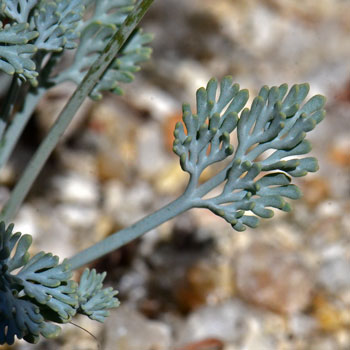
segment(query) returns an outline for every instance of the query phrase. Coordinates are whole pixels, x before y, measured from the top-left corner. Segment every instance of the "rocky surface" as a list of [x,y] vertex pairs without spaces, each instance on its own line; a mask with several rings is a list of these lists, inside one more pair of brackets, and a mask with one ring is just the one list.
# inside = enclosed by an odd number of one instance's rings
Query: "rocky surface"
[[[95,267],[108,272],[108,283],[120,291],[122,306],[115,310],[104,326],[81,318],[74,321],[95,335],[103,350],[346,350],[350,348],[350,106],[349,63],[350,53],[350,2],[338,0],[277,1],[183,0],[157,0],[143,21],[145,29],[155,34],[153,60],[143,66],[134,83],[127,86],[124,98],[108,95],[102,102],[87,105],[50,160],[15,221],[17,230],[34,235],[33,252],[40,250],[50,251],[65,258],[127,226],[173,199],[186,187],[187,179],[171,151],[173,126],[181,117],[181,101],[194,103],[195,90],[206,83],[211,76],[221,77],[228,74],[254,95],[263,84],[272,84],[310,82],[312,94],[322,93],[327,96],[327,117],[310,135],[314,155],[319,159],[320,171],[296,180],[305,196],[294,203],[292,213],[275,212],[275,218],[263,221],[259,229],[236,232],[223,220],[204,210],[192,210],[150,232],[141,239],[96,262]],[[56,109],[60,93],[46,97],[41,103],[40,110],[13,159],[1,175],[0,203],[4,203],[14,182],[51,120],[43,121],[45,108]],[[96,339],[71,325],[66,325],[59,340],[41,341],[34,349],[97,349]],[[33,349],[33,346],[18,341],[16,349]]]

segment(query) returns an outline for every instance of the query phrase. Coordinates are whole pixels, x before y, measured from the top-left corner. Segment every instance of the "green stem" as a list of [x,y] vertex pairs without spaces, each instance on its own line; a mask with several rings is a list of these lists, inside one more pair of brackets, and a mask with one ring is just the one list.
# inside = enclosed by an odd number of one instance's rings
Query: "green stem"
[[102,53],[93,64],[76,90],[68,102],[63,109],[56,121],[32,158],[20,179],[14,189],[9,200],[3,209],[0,216],[0,220],[7,222],[11,221],[24,199],[40,171],[66,129],[84,100],[92,90],[104,72],[111,63],[127,39],[138,24],[154,0],[141,0],[139,3],[128,16],[120,28],[113,36]]
[[14,76],[11,83],[9,90],[7,97],[6,95],[5,103],[0,113],[0,140],[2,140],[3,135],[8,123],[9,119],[11,115],[22,83],[18,77]]
[[5,133],[3,137],[2,145],[0,149],[0,170],[8,160],[21,135],[31,116],[37,104],[42,96],[46,90],[45,88],[36,89],[30,90],[25,99],[24,104],[22,110],[17,113],[14,117],[11,123]]
[[71,269],[76,269],[95,260],[96,259],[117,249],[135,239],[140,237],[145,233],[185,211],[193,207],[192,201],[189,194],[185,194],[157,211],[135,223],[133,225],[115,233],[105,239],[82,251],[72,257],[68,261],[71,265]]
[[[78,253],[68,260],[72,269],[76,269],[97,259],[121,247],[135,239],[140,237],[150,230],[178,215],[194,207],[201,207],[201,202],[199,199],[224,181],[226,176],[227,171],[231,165],[228,166],[211,179],[194,190],[191,185],[191,179],[184,194],[174,201],[162,208],[132,225],[120,231],[116,232],[107,238]],[[208,208],[207,204],[204,208]]]

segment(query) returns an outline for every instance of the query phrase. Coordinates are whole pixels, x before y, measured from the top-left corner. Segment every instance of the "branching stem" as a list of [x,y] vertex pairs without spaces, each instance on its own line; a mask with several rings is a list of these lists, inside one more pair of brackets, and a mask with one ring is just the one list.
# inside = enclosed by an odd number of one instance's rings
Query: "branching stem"
[[0,220],[7,222],[11,221],[27,194],[36,178],[64,132],[85,99],[92,90],[102,75],[111,63],[130,35],[136,27],[154,0],[141,0],[128,16],[118,30],[113,36],[102,53],[92,65],[81,83],[65,106],[47,135],[32,158],[13,191],[9,200],[4,207],[0,216]]
[[97,259],[115,250],[137,238],[141,237],[145,233],[165,222],[193,207],[192,196],[187,192],[172,202],[157,211],[126,228],[115,233],[103,240],[80,252],[68,260],[72,269],[76,269]]
[[74,270],[97,259],[119,248],[135,239],[140,237],[147,232],[154,228],[184,212],[192,208],[200,206],[201,201],[201,197],[224,181],[228,166],[210,180],[200,186],[196,189],[193,189],[194,183],[190,181],[188,186],[184,194],[172,202],[150,215],[140,220],[131,226],[117,232],[116,232],[107,238],[80,252],[68,260]]

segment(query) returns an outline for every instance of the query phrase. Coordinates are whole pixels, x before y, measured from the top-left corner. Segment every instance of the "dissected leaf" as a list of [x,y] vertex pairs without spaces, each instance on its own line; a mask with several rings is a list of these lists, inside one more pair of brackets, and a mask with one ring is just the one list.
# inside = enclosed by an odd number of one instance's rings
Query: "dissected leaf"
[[[46,337],[55,337],[61,328],[50,321],[63,323],[68,321],[75,315],[78,305],[77,284],[71,280],[71,270],[66,262],[59,264],[58,257],[40,252],[30,259],[28,253],[32,240],[31,235],[22,235],[18,232],[13,234],[13,223],[6,228],[4,222],[0,222],[0,344],[12,344],[15,337],[34,343],[38,341],[40,334]],[[20,268],[18,274],[13,272]]]
[[35,46],[39,49],[47,51],[59,52],[65,48],[71,49],[76,47],[76,40],[79,36],[79,33],[77,29],[78,24],[81,22],[84,10],[84,7],[79,0],[53,0],[42,2],[42,5],[35,11],[34,18],[35,29],[39,32],[39,35],[35,42]]
[[[317,160],[311,157],[299,158],[298,156],[308,153],[311,149],[310,143],[305,139],[306,133],[312,130],[323,118],[325,114],[324,108],[325,98],[319,95],[313,96],[310,100],[305,101],[309,88],[308,84],[294,85],[289,91],[286,84],[270,88],[264,86],[253,101],[250,109],[245,108],[238,118],[238,114],[248,100],[247,90],[239,90],[238,84],[232,84],[232,77],[225,77],[220,83],[220,92],[217,97],[218,82],[214,79],[209,82],[206,89],[202,88],[197,91],[197,113],[193,114],[189,105],[183,106],[183,119],[186,131],[182,123],[178,123],[175,128],[174,152],[179,155],[182,168],[191,174],[191,180],[196,186],[200,175],[205,168],[232,155],[232,160],[221,173],[217,175],[220,183],[225,182],[222,192],[215,197],[205,199],[197,198],[194,206],[207,208],[227,221],[238,231],[246,230],[246,226],[255,227],[260,223],[256,216],[267,218],[274,216],[272,208],[290,212],[290,206],[284,198],[295,199],[300,198],[302,192],[294,185],[290,184],[291,180],[290,176],[303,176],[318,169]],[[238,144],[235,152],[230,142],[230,133],[236,128]],[[268,156],[262,157],[268,151]],[[215,183],[214,177],[210,182]],[[255,215],[246,215],[247,212]]]
[[[138,64],[148,59],[151,53],[151,49],[143,46],[151,40],[150,34],[143,34],[140,30],[129,40],[96,85],[89,97],[100,100],[102,91],[111,91],[120,94],[122,91],[119,85],[121,82],[128,83],[135,79],[133,73],[139,69]],[[83,79],[87,71],[95,60],[102,52],[114,33],[116,29],[115,25],[110,25],[93,22],[82,31],[80,41],[72,64],[69,68],[58,75],[54,80],[57,83],[69,80],[79,84]]]
[[0,21],[0,69],[10,75],[17,74],[24,79],[29,79],[35,86],[38,73],[35,71],[36,67],[34,61],[29,57],[37,51],[36,47],[28,42],[38,36],[38,32],[29,29],[29,25],[26,23],[14,24],[12,25],[8,24],[3,27]]
[[78,312],[86,315],[92,319],[103,323],[105,319],[109,314],[108,309],[116,307],[120,304],[118,300],[115,296],[119,293],[110,287],[108,288],[102,289],[103,285],[102,283],[106,275],[105,271],[103,274],[96,273],[96,269],[88,270],[90,269],[85,269],[82,275],[77,293],[79,298],[79,307]]
[[28,23],[29,21],[29,15],[32,9],[38,4],[39,0],[2,0],[3,9],[2,10],[3,13],[14,20],[18,23]]

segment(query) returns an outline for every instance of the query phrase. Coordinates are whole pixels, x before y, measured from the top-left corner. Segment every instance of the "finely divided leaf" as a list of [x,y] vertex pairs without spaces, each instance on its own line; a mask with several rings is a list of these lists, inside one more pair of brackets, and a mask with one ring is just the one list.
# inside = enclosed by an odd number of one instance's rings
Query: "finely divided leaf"
[[109,315],[108,309],[116,307],[120,304],[118,300],[115,296],[119,293],[110,287],[108,288],[102,289],[103,285],[103,281],[106,275],[105,271],[103,274],[96,273],[96,269],[90,270],[86,268],[81,278],[77,293],[79,298],[79,307],[78,312],[87,315],[90,319],[96,320],[100,322],[104,322],[105,318]]
[[38,74],[35,70],[36,68],[34,61],[30,58],[38,49],[32,44],[27,43],[38,36],[38,32],[29,29],[29,25],[25,23],[15,24],[12,25],[8,24],[3,27],[0,21],[0,70],[2,70],[8,74],[12,75],[16,73],[22,78],[31,80],[32,84],[36,85],[36,78]]
[[[233,154],[232,160],[218,176],[225,183],[222,192],[215,197],[204,199],[197,197],[195,206],[209,209],[226,220],[238,231],[246,230],[246,226],[256,227],[259,221],[256,216],[267,218],[274,216],[272,208],[288,211],[291,209],[285,198],[294,199],[300,198],[301,193],[297,186],[290,184],[291,180],[290,176],[303,176],[318,169],[317,159],[311,157],[299,158],[298,156],[308,153],[311,149],[310,143],[305,139],[307,132],[311,131],[324,117],[325,98],[320,95],[313,96],[310,100],[304,101],[310,89],[308,84],[294,85],[289,91],[286,84],[270,88],[264,86],[253,101],[250,109],[246,108],[237,116],[249,98],[246,90],[239,90],[238,84],[232,84],[232,77],[226,77],[221,81],[219,96],[217,92],[218,83],[214,78],[209,82],[206,89],[202,88],[197,91],[197,113],[193,114],[189,105],[183,106],[183,120],[186,127],[186,132],[182,123],[177,124],[175,130],[174,152],[179,155],[182,168],[198,179],[204,168]],[[235,153],[230,143],[230,134],[236,127],[238,144]],[[209,181],[215,182],[215,177]],[[247,212],[255,215],[246,215]]]

